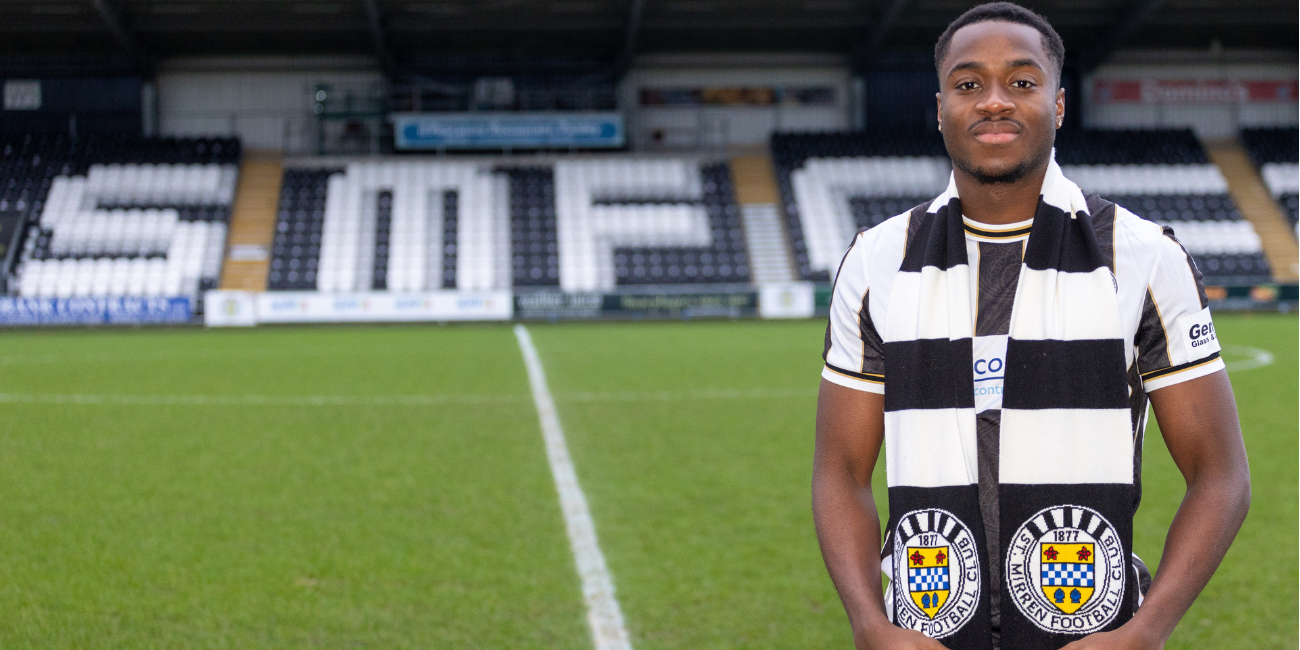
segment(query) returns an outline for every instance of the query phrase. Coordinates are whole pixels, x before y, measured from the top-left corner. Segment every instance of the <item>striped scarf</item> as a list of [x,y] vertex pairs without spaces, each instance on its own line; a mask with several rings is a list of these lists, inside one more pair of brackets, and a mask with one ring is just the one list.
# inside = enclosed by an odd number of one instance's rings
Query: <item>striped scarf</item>
[[905,255],[895,281],[882,334],[885,360],[885,435],[891,518],[883,568],[893,576],[887,599],[896,625],[924,632],[952,648],[984,649],[992,646],[987,562],[996,560],[1001,568],[1000,606],[1001,648],[1019,650],[1055,649],[1089,633],[1116,628],[1131,617],[1136,598],[1130,566],[1134,495],[1133,432],[1116,280],[1098,244],[1085,196],[1051,161],[1025,248],[1010,321],[1001,418],[998,483],[1000,528],[999,558],[988,558],[979,502],[972,348],[974,314],[961,205],[954,182],[941,197],[912,213]]

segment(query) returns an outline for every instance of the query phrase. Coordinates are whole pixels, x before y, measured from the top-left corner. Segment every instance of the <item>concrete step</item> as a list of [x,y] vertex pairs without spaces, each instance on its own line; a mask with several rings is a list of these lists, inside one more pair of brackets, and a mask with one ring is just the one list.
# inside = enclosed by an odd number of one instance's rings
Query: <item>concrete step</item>
[[241,164],[240,177],[233,208],[228,241],[220,284],[221,289],[265,291],[277,216],[277,211],[283,175],[282,157],[278,151],[264,150],[246,150]]
[[1264,254],[1271,267],[1275,280],[1282,282],[1295,282],[1300,276],[1300,253],[1297,249],[1296,241],[1288,222],[1262,180],[1244,148],[1236,138],[1204,141],[1210,159],[1222,172],[1228,183],[1230,194],[1245,218],[1250,221],[1261,240]]
[[787,282],[794,280],[788,249],[783,235],[784,229],[774,204],[764,203],[762,204],[742,204],[741,207],[751,264],[751,278],[755,284]]

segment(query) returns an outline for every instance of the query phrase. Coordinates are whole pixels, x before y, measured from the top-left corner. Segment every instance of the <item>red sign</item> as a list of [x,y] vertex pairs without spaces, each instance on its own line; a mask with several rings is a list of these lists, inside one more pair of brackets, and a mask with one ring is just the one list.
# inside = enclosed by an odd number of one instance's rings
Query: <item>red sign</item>
[[1229,104],[1286,102],[1295,103],[1300,97],[1300,89],[1296,80],[1267,81],[1146,79],[1148,80],[1098,80],[1094,82],[1093,101],[1099,104],[1136,103],[1145,104]]

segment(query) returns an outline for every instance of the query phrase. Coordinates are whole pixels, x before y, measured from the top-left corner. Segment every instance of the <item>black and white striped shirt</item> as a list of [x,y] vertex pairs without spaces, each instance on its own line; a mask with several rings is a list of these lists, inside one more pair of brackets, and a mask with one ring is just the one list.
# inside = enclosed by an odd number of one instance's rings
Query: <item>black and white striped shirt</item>
[[[1129,381],[1135,446],[1133,481],[1140,499],[1141,434],[1145,427],[1148,392],[1219,371],[1223,366],[1199,271],[1172,232],[1117,206],[1094,215],[1093,223],[1104,256],[1110,260],[1116,281]],[[991,557],[998,557],[998,469],[1003,377],[1011,315],[1025,247],[1033,220],[998,227],[965,220],[967,255],[970,267],[973,312],[972,371],[974,380],[980,503]],[[852,389],[884,394],[885,358],[881,336],[893,287],[909,239],[910,213],[905,213],[856,235],[837,273],[826,336],[823,379]],[[998,605],[999,562],[989,562],[995,592],[991,602],[996,626]]]

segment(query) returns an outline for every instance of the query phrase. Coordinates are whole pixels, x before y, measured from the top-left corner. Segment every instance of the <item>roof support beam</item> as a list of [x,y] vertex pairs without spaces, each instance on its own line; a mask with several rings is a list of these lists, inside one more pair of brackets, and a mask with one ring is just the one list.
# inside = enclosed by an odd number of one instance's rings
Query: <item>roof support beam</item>
[[394,58],[390,49],[381,9],[377,0],[362,0],[372,38],[373,44],[381,69],[385,75],[391,78],[395,72]]
[[889,35],[902,13],[909,4],[910,0],[891,0],[881,16],[875,21],[867,38],[858,46],[854,50],[853,59],[859,69],[865,68],[876,54],[880,51]]
[[122,9],[116,0],[91,0],[92,4],[107,28],[121,47],[135,60],[138,66],[145,75],[149,76],[152,71],[152,62],[148,54],[129,26]]
[[1120,47],[1130,39],[1153,18],[1156,13],[1164,4],[1164,0],[1136,0],[1113,26],[1108,34],[1099,41],[1097,45],[1084,54],[1082,64],[1085,72],[1089,72],[1104,62]]
[[625,30],[622,50],[615,62],[614,71],[616,80],[622,78],[631,66],[632,60],[635,55],[637,43],[640,33],[646,0],[631,0],[627,19],[624,26]]

